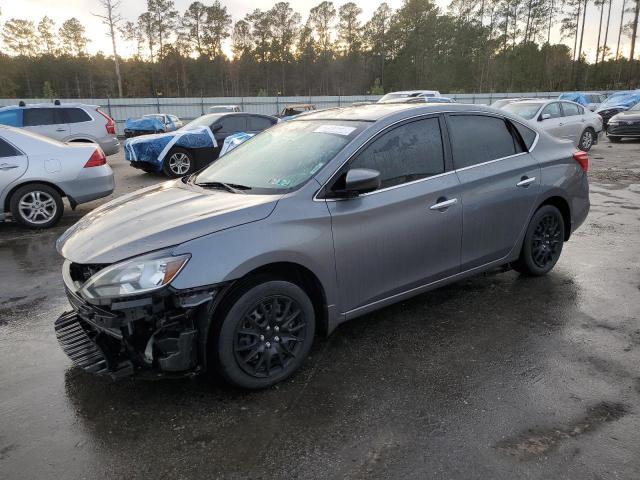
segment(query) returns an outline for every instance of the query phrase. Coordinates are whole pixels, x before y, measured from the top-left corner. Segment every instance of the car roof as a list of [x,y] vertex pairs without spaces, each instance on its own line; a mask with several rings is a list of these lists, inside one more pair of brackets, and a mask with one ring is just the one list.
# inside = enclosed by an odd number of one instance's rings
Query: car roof
[[411,94],[429,92],[439,92],[436,90],[408,90],[404,91],[399,91],[387,92],[390,94]]
[[5,110],[19,108],[64,108],[75,107],[94,108],[98,108],[101,106],[96,105],[77,103],[63,103],[59,104],[49,103],[40,103],[36,104],[27,104],[23,106],[17,105],[12,105],[8,106],[0,107],[0,110]]
[[[344,107],[328,109],[309,113],[299,118],[294,119],[291,121],[328,120],[365,121],[375,122],[384,118],[396,115],[400,117],[405,116],[434,113],[446,112],[482,112],[494,114],[498,112],[503,113],[495,109],[483,105],[473,104],[447,103],[374,103],[376,104]],[[402,115],[405,111],[408,115]]]

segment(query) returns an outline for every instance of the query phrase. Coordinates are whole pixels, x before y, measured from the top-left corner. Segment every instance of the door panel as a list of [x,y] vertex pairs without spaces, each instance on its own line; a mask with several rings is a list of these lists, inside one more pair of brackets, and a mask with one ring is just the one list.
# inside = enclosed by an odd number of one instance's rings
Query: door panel
[[575,145],[577,145],[584,127],[584,116],[580,111],[580,107],[566,102],[562,102],[563,116],[563,120],[565,121],[566,133],[566,138],[571,139]]
[[28,159],[26,155],[24,155],[4,139],[0,138],[0,193],[10,186],[13,182],[21,177],[26,172],[28,165]]
[[559,138],[567,138],[568,132],[567,133],[566,121],[563,117],[562,111],[559,102],[555,102],[546,106],[541,112],[541,117],[546,114],[551,115],[551,117],[540,121],[540,125],[543,130],[552,135]]
[[[462,186],[463,224],[463,231],[461,261],[461,270],[464,271],[505,257],[512,249],[527,223],[539,192],[540,178],[540,170],[536,161],[527,152],[484,165],[480,165],[457,172]],[[535,179],[532,183],[517,186],[519,182]]]
[[454,166],[461,185],[463,228],[461,255],[461,272],[504,258],[512,250],[526,225],[538,194],[540,182],[540,170],[537,162],[524,148],[514,127],[500,117],[475,114],[450,114],[448,120]]
[[28,108],[23,111],[23,120],[24,128],[30,131],[61,141],[68,137],[70,133],[69,125],[61,118],[59,113],[53,108]]
[[445,152],[442,134],[443,121],[437,116],[431,116],[394,126],[374,138],[350,163],[349,168],[368,168],[380,172],[381,186],[379,190],[353,198],[327,202],[331,214],[338,282],[342,297],[342,311],[349,311],[454,274],[458,272],[462,224],[459,182],[453,171],[445,172]]
[[347,200],[329,201],[328,206],[332,219],[338,285],[341,292],[343,308],[348,311],[390,296],[454,274],[458,272],[461,235],[461,206],[459,202],[441,211],[429,209],[442,198],[453,199],[459,194],[459,182],[454,172]]

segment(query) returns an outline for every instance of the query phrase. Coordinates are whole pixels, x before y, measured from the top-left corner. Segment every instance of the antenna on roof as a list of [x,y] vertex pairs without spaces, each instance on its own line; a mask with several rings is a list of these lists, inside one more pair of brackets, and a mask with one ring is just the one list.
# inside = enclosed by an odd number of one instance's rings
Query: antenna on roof
[[18,107],[24,107],[26,106],[25,102],[21,100],[18,105],[20,106]]
[[54,105],[59,106],[61,104],[60,100],[56,99],[54,102]]

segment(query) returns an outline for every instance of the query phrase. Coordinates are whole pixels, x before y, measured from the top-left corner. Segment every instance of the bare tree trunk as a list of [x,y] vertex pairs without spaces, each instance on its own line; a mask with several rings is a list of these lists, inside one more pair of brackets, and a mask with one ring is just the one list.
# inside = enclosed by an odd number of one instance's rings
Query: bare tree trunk
[[551,28],[553,19],[554,9],[554,0],[551,0],[549,15],[548,32],[547,39],[547,43],[550,44],[550,40]]
[[100,4],[104,9],[105,13],[104,15],[96,14],[92,14],[95,16],[102,19],[103,24],[107,26],[109,30],[109,35],[111,39],[112,45],[117,83],[119,97],[123,96],[121,75],[120,70],[119,59],[116,47],[116,32],[118,23],[122,20],[119,14],[115,13],[115,9],[120,5],[120,1],[108,0],[100,0]]
[[602,2],[600,5],[600,15],[599,28],[597,42],[596,54],[595,65],[597,67],[599,56],[600,49],[600,45],[602,26],[605,0],[601,0]]
[[619,29],[619,33],[617,42],[616,57],[616,61],[619,57],[620,53],[620,46],[621,38],[624,26],[624,19],[626,4],[626,0],[623,0],[622,8],[621,13]]
[[609,0],[608,14],[607,19],[605,33],[603,45],[602,49],[602,55],[601,62],[604,63],[606,54],[608,35],[610,23],[611,15],[612,0]]
[[634,59],[636,41],[638,26],[640,10],[640,0],[635,0],[634,17],[632,24],[632,28],[631,43],[629,61],[632,63]]

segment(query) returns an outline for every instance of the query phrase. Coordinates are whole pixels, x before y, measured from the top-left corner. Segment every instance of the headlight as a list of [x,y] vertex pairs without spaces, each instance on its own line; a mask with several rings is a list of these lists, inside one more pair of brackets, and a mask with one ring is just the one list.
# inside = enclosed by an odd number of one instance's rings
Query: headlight
[[94,275],[82,286],[81,293],[85,298],[100,299],[117,298],[141,294],[157,290],[169,284],[189,260],[190,255],[171,256],[164,252],[143,256],[107,267]]

